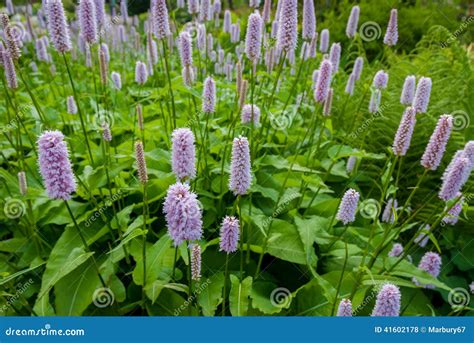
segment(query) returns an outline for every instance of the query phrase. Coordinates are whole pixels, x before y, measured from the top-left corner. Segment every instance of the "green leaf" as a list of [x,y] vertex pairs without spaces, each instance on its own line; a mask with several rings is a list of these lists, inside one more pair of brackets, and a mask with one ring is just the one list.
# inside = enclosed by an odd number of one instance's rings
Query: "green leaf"
[[214,316],[218,305],[222,302],[223,298],[222,291],[224,284],[224,274],[221,272],[213,275],[205,281],[197,285],[197,289],[200,290],[197,301],[201,308],[204,316]]
[[[34,309],[41,315],[45,315],[42,311],[48,308],[49,296],[49,292],[59,280],[87,261],[94,253],[92,252],[85,252],[83,246],[82,242],[75,228],[71,227],[67,227],[61,236],[57,241],[50,254],[42,278],[41,288],[36,301]],[[93,228],[83,228],[82,232],[89,244],[93,243],[93,240],[87,238],[94,235]]]
[[[267,248],[268,253],[283,260],[295,263],[304,264],[306,265],[308,261],[306,257],[306,252],[296,227],[283,220],[274,219],[272,226]],[[311,252],[309,258],[309,265],[315,265],[317,261],[317,258],[314,252]]]
[[230,311],[233,316],[244,316],[248,313],[249,299],[251,293],[252,285],[252,278],[250,275],[240,282],[239,278],[234,275],[230,275],[231,285],[229,296]]
[[310,282],[303,286],[293,293],[294,299],[292,302],[292,307],[295,311],[295,315],[300,316],[331,316],[331,303],[325,295],[325,293],[318,280],[314,279],[310,281]]
[[272,282],[262,281],[256,281],[252,286],[251,296],[252,302],[252,307],[257,309],[265,314],[273,314],[280,313],[284,308],[288,309],[291,304],[292,296],[289,290],[283,287],[279,288]]
[[92,303],[95,290],[102,287],[95,268],[93,260],[90,259],[78,267],[74,273],[70,273],[57,282],[55,286],[55,306],[57,315],[66,316],[80,316],[86,308]]
[[43,262],[37,265],[20,271],[10,275],[0,280],[0,285],[3,285],[9,282],[22,275],[34,270],[42,265],[47,262]]
[[22,237],[23,238],[13,238],[2,241],[0,241],[0,251],[12,253],[12,252],[16,252],[22,248],[23,246],[27,241],[27,239]]
[[[158,275],[162,266],[163,259],[166,253],[170,248],[171,239],[168,234],[166,234],[158,240],[155,244],[151,246],[147,245],[146,252],[146,274],[147,279],[145,284],[152,284],[158,277]],[[135,240],[130,251],[136,262],[136,266],[132,274],[134,282],[138,285],[143,285],[143,266],[141,241],[139,245],[137,240]]]

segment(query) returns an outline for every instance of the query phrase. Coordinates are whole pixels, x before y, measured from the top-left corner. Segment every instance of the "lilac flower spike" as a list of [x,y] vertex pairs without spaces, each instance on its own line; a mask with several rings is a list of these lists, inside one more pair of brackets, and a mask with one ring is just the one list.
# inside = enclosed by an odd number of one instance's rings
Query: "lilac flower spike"
[[352,304],[350,300],[348,299],[342,299],[340,303],[339,304],[337,314],[338,317],[352,317]]
[[408,107],[405,111],[402,118],[398,129],[393,142],[392,149],[395,155],[400,156],[405,156],[410,145],[412,136],[416,122],[416,115],[415,111],[412,107]]
[[331,113],[332,108],[333,92],[333,88],[330,88],[328,95],[324,103],[322,115],[326,117],[330,115]]
[[271,19],[271,0],[265,0],[262,15],[262,19],[266,22],[264,23],[269,23]]
[[239,220],[232,216],[226,216],[223,221],[220,230],[220,251],[226,252],[227,254],[235,252],[237,249],[239,239],[240,231]]
[[328,29],[324,29],[321,31],[320,44],[320,50],[322,53],[326,53],[328,51],[329,45],[329,31]]
[[121,75],[117,72],[112,72],[111,75],[112,80],[116,89],[119,90],[122,88]]
[[390,283],[386,283],[381,289],[378,293],[375,306],[371,316],[387,316],[391,317],[400,315],[400,311],[401,295],[400,291],[398,287]]
[[1,52],[5,76],[9,88],[14,89],[18,88],[18,82],[14,63],[8,51]]
[[414,75],[410,75],[408,76],[407,76],[404,82],[404,83],[400,100],[400,103],[404,105],[411,105],[413,102],[414,97],[415,93],[416,79]]
[[172,168],[173,172],[179,180],[188,179],[192,179],[196,176],[195,155],[195,137],[191,130],[187,128],[178,128],[172,132]]
[[20,171],[19,173],[18,171],[18,178],[20,194],[24,196],[25,195],[27,194],[27,184],[26,175],[24,171]]
[[398,257],[402,255],[403,253],[403,246],[399,243],[394,243],[391,250],[388,254],[389,257]]
[[332,73],[334,74],[338,72],[340,60],[341,51],[341,47],[340,43],[334,43],[331,45],[330,54],[330,59],[332,66]]
[[467,142],[463,150],[463,153],[466,158],[470,161],[471,167],[471,168],[474,167],[474,140],[470,140],[472,141]]
[[231,171],[229,183],[229,187],[232,192],[236,195],[244,195],[248,190],[251,184],[252,177],[251,174],[251,169],[250,152],[249,143],[246,137],[241,136],[237,138],[234,138],[232,150],[231,165]]
[[231,18],[231,13],[229,10],[225,10],[224,15],[223,27],[223,31],[227,33],[231,33],[231,27],[232,23]]
[[424,226],[420,226],[418,230],[418,234],[414,241],[417,244],[421,247],[425,247],[429,240],[429,236],[428,233],[429,233],[431,229],[430,225],[426,225]]
[[200,5],[199,20],[202,22],[209,21],[211,18],[211,7],[210,0],[202,0],[200,1]]
[[358,57],[355,61],[353,70],[352,74],[353,73],[355,77],[355,80],[359,80],[362,72],[364,61],[362,57]]
[[440,190],[439,194],[439,198],[445,201],[455,198],[458,193],[461,189],[464,184],[467,180],[470,170],[471,165],[469,159],[459,156],[453,163],[449,171],[443,179],[443,183]]
[[388,75],[385,71],[381,70],[379,70],[374,77],[373,82],[373,86],[377,89],[384,89],[387,87],[388,81]]
[[215,82],[212,77],[208,76],[204,82],[203,94],[202,111],[205,113],[214,113],[215,111],[216,91],[216,87]]
[[355,84],[355,77],[354,73],[351,73],[348,79],[345,89],[345,93],[349,94],[351,96],[353,95]]
[[95,10],[96,10],[93,0],[81,0],[79,4],[79,24],[82,38],[88,43],[91,44],[95,43],[97,39],[97,22]]
[[255,64],[260,57],[261,51],[261,46],[262,30],[263,24],[262,19],[258,13],[253,13],[249,16],[246,35],[245,47],[245,51],[248,58],[251,61]]
[[168,229],[168,232],[172,239],[175,246],[179,246],[182,242],[187,240],[190,241],[200,240],[202,236],[202,211],[196,194],[190,191],[190,185],[178,182],[177,183],[169,187],[167,193],[164,203],[164,211]]
[[259,123],[260,113],[260,108],[255,105],[247,104],[243,106],[241,114],[241,121],[243,124],[247,124],[252,122],[252,118],[255,125]]
[[369,104],[369,113],[377,113],[379,110],[379,106],[381,102],[381,91],[380,89],[376,89],[372,92]]
[[135,155],[137,166],[138,176],[140,183],[145,184],[148,182],[148,177],[147,168],[144,150],[143,143],[139,141],[138,140],[135,144]]
[[186,31],[184,31],[180,33],[179,40],[179,49],[181,61],[182,66],[184,67],[191,66],[193,62],[192,53],[192,42],[190,34]]
[[357,30],[359,18],[360,10],[359,6],[353,6],[347,23],[346,32],[347,37],[352,38],[354,37]]
[[449,210],[442,220],[443,223],[446,224],[450,225],[454,225],[458,222],[459,216],[462,210],[464,201],[464,198],[461,193],[458,192],[455,197],[460,199],[449,209]]
[[199,281],[201,277],[201,248],[199,244],[192,244],[190,248],[191,250],[191,274],[192,280],[197,281]]
[[332,70],[332,65],[329,60],[325,59],[321,63],[319,70],[318,79],[317,81],[314,95],[315,101],[321,103],[325,101],[329,92],[331,80]]
[[297,0],[281,0],[281,10],[279,18],[277,40],[277,46],[279,51],[284,51],[288,54],[296,48],[297,40]]
[[314,4],[314,0],[304,0],[303,9],[302,36],[303,40],[310,41],[314,38],[316,30],[316,21]]
[[135,81],[140,85],[142,85],[146,83],[148,76],[148,74],[146,64],[140,61],[137,61],[136,63],[135,74]]
[[59,131],[45,131],[39,138],[37,142],[39,155],[39,165],[41,174],[49,197],[53,199],[69,200],[72,194],[76,189],[76,185],[69,156],[69,152],[66,144],[64,141],[64,135]]
[[431,78],[425,77],[421,77],[419,81],[417,86],[414,100],[413,105],[417,113],[425,113],[427,110],[429,102],[432,85]]
[[424,168],[432,170],[436,170],[440,163],[442,158],[448,141],[450,136],[453,125],[453,116],[445,114],[441,116],[433,133],[426,148],[421,160],[421,164]]
[[94,0],[95,6],[96,17],[97,23],[97,27],[100,28],[104,25],[106,20],[105,9],[105,1],[103,0]]
[[104,140],[104,141],[111,142],[112,140],[112,136],[109,124],[106,122],[105,122],[101,125],[102,127],[102,136]]
[[70,114],[76,114],[78,110],[77,107],[74,97],[75,96],[68,96],[67,101],[67,112]]
[[48,17],[48,29],[51,40],[55,48],[58,52],[63,53],[72,50],[72,45],[70,40],[69,29],[64,11],[63,5],[61,0],[50,0],[46,3],[47,5]]
[[166,0],[152,0],[150,9],[151,13],[151,20],[152,24],[153,32],[158,40],[167,38],[171,33],[169,24],[168,11],[166,4]]
[[398,203],[396,199],[390,199],[388,200],[382,215],[382,220],[383,222],[393,224],[395,220],[395,215],[398,205]]
[[345,225],[354,221],[360,195],[357,191],[353,189],[348,189],[345,193],[341,201],[336,217],[336,219],[341,221]]
[[347,173],[351,173],[353,170],[357,161],[357,157],[354,156],[350,156],[347,161],[346,169]]
[[197,0],[188,0],[187,2],[188,10],[189,14],[197,14],[199,11],[199,1]]
[[398,32],[397,13],[397,9],[392,9],[391,11],[390,18],[388,24],[386,33],[384,39],[384,44],[388,45],[389,46],[395,46],[398,40]]
[[[439,275],[442,262],[441,257],[437,253],[431,252],[426,252],[419,263],[418,268],[419,269],[428,273],[436,279]],[[418,286],[422,286],[428,289],[433,289],[436,287],[431,284],[422,285],[415,277],[411,280]]]

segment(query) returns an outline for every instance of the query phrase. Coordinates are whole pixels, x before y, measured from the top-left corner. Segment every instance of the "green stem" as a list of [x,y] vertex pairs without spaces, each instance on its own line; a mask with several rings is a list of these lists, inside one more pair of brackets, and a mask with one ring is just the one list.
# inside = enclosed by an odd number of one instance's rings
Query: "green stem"
[[[71,218],[76,229],[79,235],[84,246],[85,251],[87,252],[91,252],[91,251],[83,234],[76,220],[68,203],[65,199],[64,202]],[[106,288],[106,284],[100,273],[99,266],[98,268],[97,262],[94,256],[92,255],[91,257],[98,276],[103,287]]]
[[81,126],[83,133],[90,160],[93,165],[94,165],[93,155],[92,154],[86,129],[85,126],[84,119],[81,107],[81,103],[78,96],[72,76],[67,59],[64,53],[62,53],[62,54],[67,71],[67,72],[76,102],[80,119]]

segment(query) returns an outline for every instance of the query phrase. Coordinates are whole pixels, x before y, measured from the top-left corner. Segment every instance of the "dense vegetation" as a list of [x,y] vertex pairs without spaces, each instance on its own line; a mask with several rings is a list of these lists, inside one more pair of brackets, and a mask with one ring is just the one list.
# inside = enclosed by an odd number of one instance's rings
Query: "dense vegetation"
[[[0,314],[5,315],[276,315],[335,316],[342,303],[351,305],[351,315],[472,315],[474,270],[473,177],[464,182],[461,195],[440,199],[441,177],[459,149],[469,162],[466,179],[474,166],[467,153],[473,137],[473,123],[472,32],[473,19],[461,5],[398,4],[398,42],[384,45],[391,7],[376,1],[361,2],[356,34],[348,38],[345,28],[353,6],[347,1],[331,5],[315,0],[317,38],[303,40],[303,1],[298,2],[298,47],[277,53],[275,48],[283,43],[279,33],[272,34],[272,22],[277,20],[277,0],[271,8],[271,21],[264,24],[260,53],[254,70],[245,43],[251,9],[246,2],[233,1],[232,24],[236,39],[223,27],[227,2],[207,20],[169,0],[167,15],[159,6],[167,1],[156,0],[150,13],[143,13],[141,3],[130,2],[130,16],[117,4],[116,16],[100,21],[95,8],[92,26],[84,9],[64,0],[73,48],[61,51],[57,44],[64,32],[51,33],[49,5],[19,6],[2,14],[2,79],[0,107],[1,129],[0,210]],[[416,112],[416,124],[406,155],[394,152],[394,138],[409,104],[399,102],[408,75],[432,79],[428,110]],[[446,151],[437,151],[441,162],[432,171],[420,164],[429,143],[441,137],[431,137],[442,115],[449,113]],[[313,72],[337,58],[340,69],[329,73],[331,91],[320,102],[315,95],[324,85]],[[383,311],[383,289],[388,284],[401,294],[401,306],[393,313]],[[192,42],[192,63],[186,66],[180,34],[188,31]],[[346,88],[359,56],[365,63],[351,95]],[[319,48],[323,28],[331,32],[326,56]],[[381,69],[388,74],[388,85],[374,86],[374,77]],[[456,224],[446,220],[453,209],[460,208]],[[334,42],[341,42],[340,58],[330,51]],[[312,39],[318,42],[315,56],[308,56]],[[161,36],[169,18],[170,36]],[[65,154],[61,132],[70,154]],[[293,0],[280,0],[285,7]],[[66,180],[70,172],[75,182]]]

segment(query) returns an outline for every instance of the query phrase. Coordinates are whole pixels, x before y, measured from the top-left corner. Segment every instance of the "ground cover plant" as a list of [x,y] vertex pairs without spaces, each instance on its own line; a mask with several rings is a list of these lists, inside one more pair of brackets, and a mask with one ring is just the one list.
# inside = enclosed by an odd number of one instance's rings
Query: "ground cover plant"
[[[471,115],[473,109],[472,48],[469,39],[474,19],[461,4],[440,5],[364,2],[327,5],[309,0],[231,2],[203,0],[174,1],[152,0],[144,14],[128,15],[134,4],[123,0],[115,7],[101,0],[81,0],[76,4],[54,0],[22,5],[8,0],[1,14],[1,120],[0,307],[2,315],[289,316],[420,316],[472,315],[474,283],[472,170],[474,166]],[[431,15],[423,23],[416,13]]]

